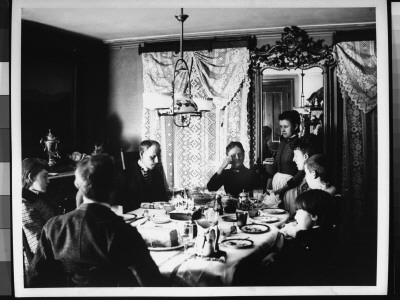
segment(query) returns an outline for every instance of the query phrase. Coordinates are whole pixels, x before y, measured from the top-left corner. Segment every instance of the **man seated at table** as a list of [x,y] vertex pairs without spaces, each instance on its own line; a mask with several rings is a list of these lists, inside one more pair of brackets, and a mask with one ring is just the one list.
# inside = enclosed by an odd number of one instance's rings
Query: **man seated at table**
[[168,201],[167,193],[165,187],[163,175],[159,168],[161,151],[160,144],[154,140],[143,140],[139,146],[139,159],[130,165],[126,165],[126,169],[122,171],[122,173],[118,180],[120,187],[116,194],[115,204],[123,205],[123,211],[128,212],[133,210],[139,208],[141,203],[145,202]]
[[[254,170],[250,170],[243,165],[245,154],[243,146],[240,142],[234,141],[235,142],[230,142],[226,148],[226,156],[217,172],[212,176],[207,185],[207,189],[210,191],[216,191],[224,185],[225,192],[232,195],[233,197],[237,197],[244,189],[246,192],[258,188],[260,184],[258,176]],[[231,167],[227,169],[228,165]]]
[[36,254],[29,268],[28,281],[28,287],[68,287],[109,286],[162,286],[163,279],[146,246],[141,236],[135,228],[125,223],[123,219],[110,210],[109,197],[115,183],[114,168],[112,160],[108,156],[102,155],[86,156],[78,165],[75,174],[75,186],[83,192],[83,203],[75,210],[64,215],[52,218],[44,225]]

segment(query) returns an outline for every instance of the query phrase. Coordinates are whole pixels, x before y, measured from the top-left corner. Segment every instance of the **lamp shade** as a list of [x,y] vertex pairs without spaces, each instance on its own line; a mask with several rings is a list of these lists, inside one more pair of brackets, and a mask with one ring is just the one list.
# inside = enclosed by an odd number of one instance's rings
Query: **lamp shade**
[[182,114],[193,113],[198,112],[198,109],[196,103],[192,100],[190,95],[185,93],[175,93],[175,105],[174,110],[175,114]]
[[206,98],[194,97],[193,100],[196,104],[199,112],[201,111],[206,112],[211,111],[213,106],[213,99],[211,98]]
[[168,93],[164,92],[165,93],[151,92],[146,92],[144,93],[143,94],[143,102],[144,108],[151,110],[162,109],[167,109],[171,107],[173,102],[172,95],[172,93]]

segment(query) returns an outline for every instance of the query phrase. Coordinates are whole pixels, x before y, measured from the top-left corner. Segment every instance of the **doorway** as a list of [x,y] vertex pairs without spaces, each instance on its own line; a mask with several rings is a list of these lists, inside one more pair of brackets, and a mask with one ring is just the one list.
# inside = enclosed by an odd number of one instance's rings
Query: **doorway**
[[262,89],[262,127],[267,126],[272,129],[271,142],[272,150],[276,150],[279,143],[280,131],[278,116],[283,112],[288,110],[292,110],[293,106],[294,84],[294,78],[286,78],[284,79],[264,79]]

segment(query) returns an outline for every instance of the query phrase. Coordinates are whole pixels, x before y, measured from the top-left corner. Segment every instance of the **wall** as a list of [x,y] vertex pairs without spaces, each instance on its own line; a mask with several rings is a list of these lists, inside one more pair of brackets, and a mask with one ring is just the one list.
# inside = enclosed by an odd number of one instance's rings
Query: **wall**
[[105,138],[105,120],[106,116],[108,87],[107,48],[101,41],[33,22],[23,21],[21,41],[22,49],[21,80],[22,158],[29,157],[47,157],[39,143],[40,138],[46,135],[49,127],[59,140],[59,150],[61,155],[65,157],[74,151],[89,153],[93,150],[93,145],[96,140]]
[[109,54],[110,59],[109,64],[110,75],[109,82],[109,103],[107,119],[108,127],[108,134],[113,144],[122,148],[128,151],[137,151],[141,138],[141,126],[143,102],[142,97],[143,89],[142,58],[138,53],[138,47],[120,47],[116,48],[110,47]]

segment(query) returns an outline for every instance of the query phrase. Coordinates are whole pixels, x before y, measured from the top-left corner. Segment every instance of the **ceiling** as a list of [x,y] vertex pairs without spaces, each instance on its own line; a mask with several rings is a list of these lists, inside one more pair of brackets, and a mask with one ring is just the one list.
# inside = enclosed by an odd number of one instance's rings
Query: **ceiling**
[[[365,26],[375,26],[375,8],[361,7],[319,8],[228,8],[197,8],[189,7],[183,11],[190,16],[184,24],[185,38],[204,36],[214,36],[242,34],[254,34],[280,29],[286,26],[296,25],[303,29],[324,28],[333,28],[337,25],[350,27]],[[179,37],[180,31],[180,23],[173,17],[181,12],[179,8],[108,7],[70,7],[60,6],[51,8],[45,7],[23,7],[22,12],[22,19],[45,24],[99,39],[107,43],[121,42],[125,40],[138,41],[169,39],[175,39]]]

